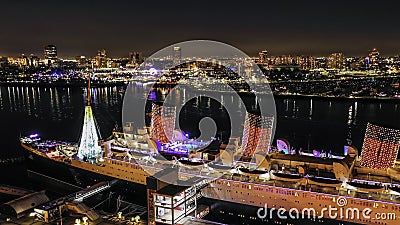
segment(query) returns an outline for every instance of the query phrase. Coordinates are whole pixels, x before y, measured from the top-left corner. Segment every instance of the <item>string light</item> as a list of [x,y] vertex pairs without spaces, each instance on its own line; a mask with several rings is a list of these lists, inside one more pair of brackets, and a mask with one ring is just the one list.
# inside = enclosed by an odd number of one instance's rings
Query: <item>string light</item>
[[259,115],[247,112],[246,114],[244,127],[243,134],[242,144],[241,149],[242,147],[242,153],[244,157],[253,157],[256,152],[268,152],[269,146],[271,141],[273,122],[273,117],[262,117]]
[[82,159],[86,157],[88,159],[97,158],[98,156],[101,152],[101,148],[98,144],[99,139],[95,122],[91,106],[86,106],[85,109],[84,121],[78,153],[78,157]]
[[169,143],[170,138],[172,138],[174,129],[175,127],[176,109],[175,107],[159,105],[160,104],[153,103],[152,106],[151,130],[150,135],[151,133],[151,138],[154,140],[158,140],[161,144]]
[[367,167],[372,169],[385,170],[394,166],[396,161],[399,149],[400,141],[400,131],[394,129],[386,128],[378,126],[368,123],[363,145],[361,156],[361,166]]

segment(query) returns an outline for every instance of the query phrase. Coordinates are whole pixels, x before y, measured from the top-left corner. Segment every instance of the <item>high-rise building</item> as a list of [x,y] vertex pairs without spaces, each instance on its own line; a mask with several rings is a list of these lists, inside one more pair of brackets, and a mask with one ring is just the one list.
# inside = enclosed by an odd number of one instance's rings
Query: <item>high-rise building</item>
[[343,53],[332,53],[327,59],[327,68],[330,69],[340,70],[344,70],[346,65],[346,59]]
[[44,49],[44,57],[46,61],[47,65],[52,66],[55,62],[56,64],[57,58],[57,47],[54,45],[46,45]]
[[365,62],[364,58],[356,57],[350,57],[346,59],[346,67],[350,70],[356,71],[362,69],[360,68],[365,68],[364,63]]
[[367,68],[377,69],[379,65],[379,62],[380,52],[375,48],[371,50],[367,59]]
[[85,57],[87,56],[82,56],[84,55],[75,57],[76,63],[77,61],[77,66],[81,68],[91,67],[90,66],[89,60]]
[[163,144],[168,143],[169,143],[173,136],[173,132],[175,128],[176,112],[176,108],[173,106],[166,106],[162,103],[153,103],[152,106],[152,115],[151,120],[150,135],[152,139],[158,141]]
[[380,54],[380,52],[375,48],[371,50],[369,54],[369,55],[371,62],[375,61],[379,58]]
[[327,58],[325,57],[315,57],[315,67],[318,69],[326,69],[327,67]]
[[274,56],[273,64],[276,65],[281,65],[286,66],[293,65],[295,64],[294,59],[291,55],[283,55],[275,57]]
[[57,59],[57,47],[54,45],[47,45],[44,50],[44,58],[47,59]]
[[299,65],[300,69],[303,70],[311,70],[316,69],[316,62],[314,57],[310,56],[299,56],[295,58],[296,64]]
[[143,61],[143,56],[142,52],[130,52],[130,56],[129,58],[130,64],[136,65],[140,65],[144,60]]
[[173,65],[174,67],[180,65],[182,56],[181,51],[181,47],[177,47],[177,46],[173,48]]
[[268,51],[266,50],[262,51],[259,53],[259,62],[263,64],[267,64],[268,62]]
[[107,54],[106,50],[102,49],[103,50],[98,50],[98,52],[96,56],[96,64],[95,64],[97,68],[106,68],[107,66]]
[[19,66],[24,67],[29,67],[30,65],[29,57],[23,54],[22,54],[20,58],[18,59],[19,63]]
[[256,152],[268,152],[270,146],[272,135],[273,121],[273,117],[263,117],[259,115],[247,112],[246,115],[243,133],[241,149],[242,149],[242,155],[245,157],[253,157]]
[[32,54],[31,53],[29,60],[30,58],[30,66],[33,67],[38,67],[40,62],[40,58],[39,57]]
[[372,169],[385,170],[394,166],[396,161],[399,149],[400,141],[400,130],[398,130],[382,127],[368,123],[363,145],[361,156],[361,166],[370,168]]

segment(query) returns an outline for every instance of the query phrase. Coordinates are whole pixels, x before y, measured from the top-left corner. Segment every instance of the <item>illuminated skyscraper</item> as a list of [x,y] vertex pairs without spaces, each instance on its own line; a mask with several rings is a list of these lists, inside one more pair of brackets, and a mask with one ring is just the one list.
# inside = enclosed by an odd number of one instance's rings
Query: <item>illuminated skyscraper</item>
[[130,56],[129,60],[130,58],[130,63],[134,65],[141,65],[139,64],[143,63],[143,56],[142,52],[130,52]]
[[346,59],[343,53],[332,53],[327,59],[327,68],[329,69],[344,70],[346,65]]
[[49,45],[45,47],[44,51],[44,55],[45,59],[49,59],[54,60],[52,59],[57,59],[57,47],[54,45]]
[[247,113],[246,115],[243,133],[241,149],[242,149],[242,155],[245,157],[253,157],[256,152],[268,152],[271,141],[272,135],[273,121],[273,117],[262,117],[258,115],[251,113]]
[[398,154],[400,142],[400,131],[394,129],[386,128],[378,126],[368,123],[363,145],[361,156],[361,166],[367,167],[373,169],[385,170],[394,166]]
[[379,62],[380,52],[375,48],[371,50],[369,54],[367,67],[370,68],[374,69],[378,68],[379,64]]
[[278,56],[274,58],[274,60],[273,64],[276,65],[278,65],[287,66],[296,64],[294,62],[294,58],[290,55],[280,55],[282,56]]
[[96,67],[101,68],[106,68],[107,66],[107,54],[106,50],[102,49],[103,50],[98,50],[98,52],[96,56]]
[[82,56],[77,56],[75,59],[77,63],[78,67],[84,68],[86,67],[90,67],[90,65],[89,60],[85,57],[87,56],[80,55]]
[[29,60],[30,58],[30,66],[33,67],[38,67],[39,65],[40,59],[39,57],[32,54],[31,53]]
[[269,63],[268,62],[268,52],[269,51],[265,50],[259,53],[259,57],[260,63],[265,64]]
[[54,45],[46,45],[44,49],[44,57],[46,61],[47,64],[51,66],[53,64],[57,61],[57,47]]
[[153,103],[152,106],[152,112],[150,134],[152,139],[156,140],[163,144],[168,143],[169,143],[173,136],[173,132],[175,128],[176,110],[177,109],[173,106],[165,106],[161,104],[163,103]]
[[180,65],[181,61],[181,56],[182,58],[181,52],[181,48],[179,47],[174,47],[173,50],[173,65],[174,67]]
[[298,56],[295,58],[296,64],[301,68],[299,69],[306,70],[311,70],[316,69],[316,62],[314,57],[310,56]]
[[23,54],[22,54],[20,58],[19,57],[20,64],[19,62],[20,66],[27,67],[30,65],[29,57]]

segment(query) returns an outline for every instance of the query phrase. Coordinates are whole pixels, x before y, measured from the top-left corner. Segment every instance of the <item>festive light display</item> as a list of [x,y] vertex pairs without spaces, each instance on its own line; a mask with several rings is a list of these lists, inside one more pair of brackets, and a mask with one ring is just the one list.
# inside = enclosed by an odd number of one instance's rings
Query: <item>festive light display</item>
[[85,109],[84,122],[81,137],[80,143],[78,151],[78,157],[81,159],[96,159],[99,155],[101,152],[101,148],[98,143],[99,139],[95,122],[91,106],[89,105],[85,107]]
[[243,157],[253,157],[256,152],[268,152],[271,140],[272,134],[273,121],[273,117],[262,117],[258,115],[251,113],[247,113],[246,115],[243,133],[242,146],[241,145]]
[[400,131],[394,129],[386,128],[378,126],[368,123],[363,145],[361,156],[361,166],[367,167],[373,169],[385,170],[394,166],[398,154],[400,142]]
[[286,154],[289,154],[290,150],[290,144],[285,140],[278,139],[277,142],[277,147],[278,151],[283,152]]
[[152,108],[151,129],[150,132],[151,137],[153,140],[157,140],[161,143],[164,144],[169,143],[173,136],[173,132],[175,128],[176,111],[175,107],[168,106],[164,106],[157,103],[152,103]]

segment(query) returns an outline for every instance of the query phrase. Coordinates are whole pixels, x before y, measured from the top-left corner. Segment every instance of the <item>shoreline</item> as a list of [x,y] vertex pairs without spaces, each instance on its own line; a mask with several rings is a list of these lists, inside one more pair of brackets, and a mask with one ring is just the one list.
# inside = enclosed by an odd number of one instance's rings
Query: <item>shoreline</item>
[[[87,82],[62,82],[58,81],[54,82],[11,82],[0,81],[0,86],[7,87],[85,87],[87,86]],[[125,82],[119,81],[117,82],[91,82],[91,86],[94,87],[104,87],[121,86],[125,86],[126,84]]]
[[277,94],[275,93],[273,94],[275,98],[289,98],[308,99],[320,99],[324,100],[343,101],[368,101],[372,102],[387,101],[399,101],[400,104],[400,98],[388,97],[358,97],[338,96],[333,96],[313,95],[302,95],[282,94]]
[[[374,102],[385,101],[383,102],[390,101],[399,101],[400,103],[400,98],[388,97],[360,97],[338,96],[315,95],[303,94],[291,94],[273,93],[274,98],[284,98],[307,99],[320,99],[324,100],[345,101],[369,101]],[[84,82],[50,82],[52,83],[46,82],[33,82],[29,83],[17,82],[9,82],[1,81],[0,86],[7,87],[86,87],[88,83]],[[117,82],[92,82],[91,86],[95,88],[100,87],[110,87],[115,86],[119,87],[126,86],[127,82],[119,81]],[[167,87],[172,85],[168,85],[162,84],[164,85],[156,85],[156,87],[167,86]],[[222,94],[226,91],[221,91]],[[202,90],[206,92],[208,90]],[[213,89],[212,92],[216,92]],[[238,93],[243,95],[244,93]],[[260,94],[263,95],[263,93]]]

